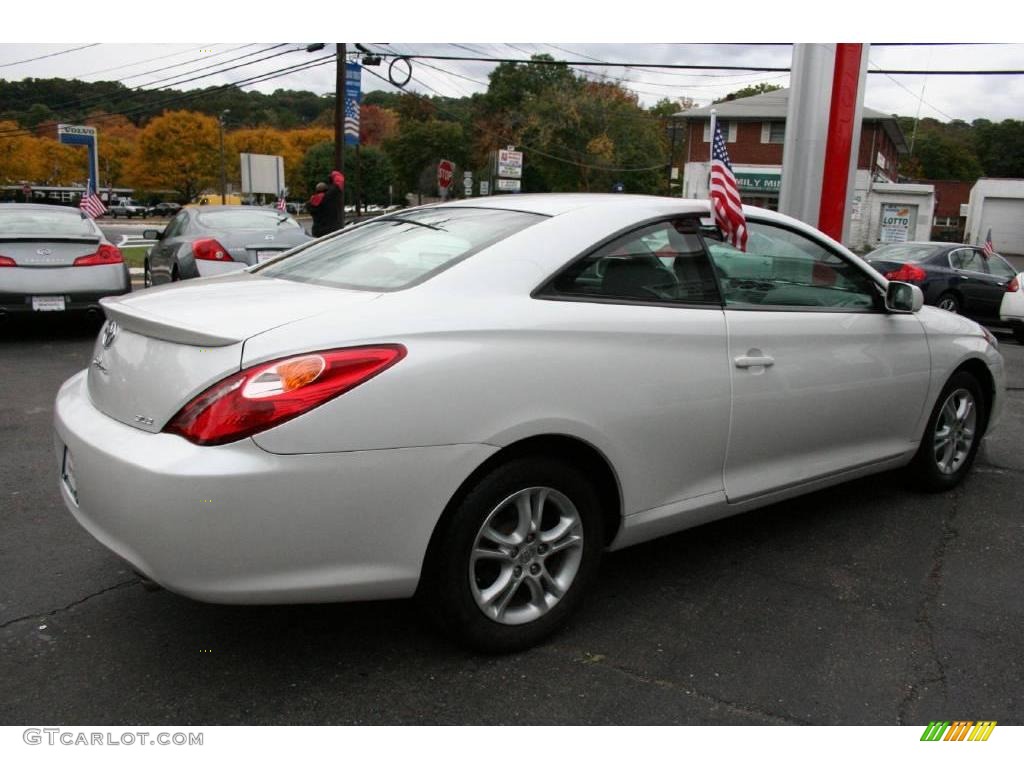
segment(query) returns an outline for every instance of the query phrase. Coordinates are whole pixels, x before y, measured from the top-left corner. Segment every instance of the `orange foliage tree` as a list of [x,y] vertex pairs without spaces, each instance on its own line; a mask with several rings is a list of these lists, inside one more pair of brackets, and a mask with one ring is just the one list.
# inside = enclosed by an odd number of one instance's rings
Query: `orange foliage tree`
[[130,174],[137,186],[149,189],[172,189],[186,200],[191,200],[204,190],[215,186],[219,177],[220,153],[218,122],[215,118],[196,112],[181,110],[166,112],[150,121],[140,133],[131,163]]

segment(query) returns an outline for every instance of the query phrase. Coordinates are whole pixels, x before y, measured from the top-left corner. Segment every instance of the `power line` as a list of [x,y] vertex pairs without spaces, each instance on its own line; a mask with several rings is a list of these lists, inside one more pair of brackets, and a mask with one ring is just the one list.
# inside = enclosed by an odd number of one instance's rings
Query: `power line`
[[[139,78],[147,75],[159,73],[170,69],[174,69],[207,59],[212,57],[197,57],[185,61],[162,67],[126,76],[120,78],[121,81]],[[220,57],[256,44],[249,43],[214,54],[212,58]],[[256,55],[257,52],[247,55]],[[186,73],[179,73],[179,76]],[[140,88],[144,86],[135,86]]]
[[[197,80],[204,79],[213,75],[247,66],[294,52],[300,51],[305,49],[289,49],[289,50],[277,53],[240,64],[220,69],[208,73],[162,85],[157,90],[161,90]],[[181,76],[216,68],[224,64],[250,57],[281,47],[287,44],[278,44],[261,50],[222,62],[164,78],[137,86],[135,90],[143,90],[149,87]]]
[[27,63],[62,55],[69,53],[94,47],[102,44],[100,43],[93,43],[48,54],[19,61],[0,64],[0,67],[4,67]]
[[[117,66],[80,74],[78,77],[82,78],[105,73],[169,58],[195,52],[196,51],[204,50],[209,46],[203,46],[198,48],[192,48],[165,55],[137,61],[131,62]],[[128,76],[128,78],[121,79],[130,79],[135,76]]]

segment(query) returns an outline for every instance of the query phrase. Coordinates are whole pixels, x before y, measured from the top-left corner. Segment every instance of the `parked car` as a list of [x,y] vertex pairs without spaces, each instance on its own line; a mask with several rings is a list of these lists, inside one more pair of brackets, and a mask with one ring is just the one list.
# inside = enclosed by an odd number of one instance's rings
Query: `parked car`
[[129,273],[120,250],[108,241],[93,221],[75,208],[36,204],[2,203],[0,207],[0,315],[51,312],[90,311],[97,316],[101,315],[100,298],[128,293],[131,288]]
[[155,216],[164,216],[171,217],[178,213],[182,207],[180,204],[172,202],[161,202],[151,207],[148,214]]
[[137,217],[142,218],[147,215],[149,209],[129,198],[122,198],[107,207],[107,213],[115,219],[120,217],[129,218]]
[[1020,343],[1024,345],[1024,271],[1014,277],[1008,284],[1000,305],[1000,320],[1012,329],[1015,339]]
[[989,325],[1002,325],[999,315],[999,308],[1008,283],[1017,271],[997,254],[987,256],[981,247],[937,242],[909,242],[882,246],[866,255],[865,259],[888,279],[906,282],[919,286],[923,291],[926,303],[954,313],[962,314]]
[[181,209],[164,230],[146,230],[143,238],[157,241],[144,259],[144,282],[146,286],[196,277],[210,276],[243,269],[271,258],[310,239],[294,218],[277,210],[240,205],[236,206],[185,207]]
[[[231,603],[281,603],[416,597],[441,627],[472,647],[503,652],[532,645],[566,621],[595,577],[603,553],[878,471],[900,467],[926,490],[949,490],[965,478],[984,433],[998,420],[1004,397],[1004,366],[993,336],[973,321],[923,305],[919,287],[886,280],[841,245],[796,220],[759,208],[744,207],[755,251],[741,252],[713,239],[707,201],[616,195],[508,195],[404,210],[334,233],[244,272],[104,301],[109,319],[92,353],[96,362],[64,384],[56,399],[57,456],[64,502],[85,528],[151,580],[197,600]],[[758,277],[744,274],[757,261]]]

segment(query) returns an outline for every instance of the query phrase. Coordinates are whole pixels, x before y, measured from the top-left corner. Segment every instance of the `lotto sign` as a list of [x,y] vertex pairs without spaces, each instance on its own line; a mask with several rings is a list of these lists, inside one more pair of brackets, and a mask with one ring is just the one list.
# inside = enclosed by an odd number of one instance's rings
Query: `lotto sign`
[[891,204],[882,204],[881,209],[881,228],[879,240],[885,243],[907,242],[909,238],[912,214],[910,206]]
[[451,184],[453,177],[454,166],[452,162],[448,160],[441,160],[438,165],[438,185],[441,190],[448,190]]

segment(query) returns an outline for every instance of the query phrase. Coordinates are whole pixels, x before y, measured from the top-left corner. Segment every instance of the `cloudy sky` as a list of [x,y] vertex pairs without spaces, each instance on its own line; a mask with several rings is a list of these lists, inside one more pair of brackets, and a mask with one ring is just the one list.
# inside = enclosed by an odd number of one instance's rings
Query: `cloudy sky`
[[[1009,35],[1021,36],[1001,0],[859,0],[855,5],[819,5],[820,13],[804,0],[715,0],[693,3],[640,0],[601,4],[590,0],[520,0],[501,4],[484,0],[390,0],[374,3],[210,2],[206,0],[175,0],[172,8],[133,4],[129,14],[114,5],[85,7],[75,0],[47,0],[44,12],[27,3],[8,4],[0,31],[0,78],[55,77],[118,81],[145,90],[198,88],[250,79],[245,89],[302,89],[321,94],[334,92],[333,43],[317,53],[306,52],[305,45],[325,37],[409,42],[365,43],[380,53],[526,59],[536,52],[588,64],[574,67],[583,77],[619,81],[649,106],[662,98],[692,97],[700,106],[744,86],[764,82],[788,86],[789,73],[734,70],[664,70],[650,64],[788,68],[792,60],[791,42],[884,41],[870,49],[870,69],[913,70],[1024,70],[1024,44],[997,40]],[[884,112],[941,119],[1024,119],[1024,75],[868,75],[865,105]],[[418,92],[458,97],[484,90],[495,63],[445,60],[416,60],[408,88]],[[364,74],[364,91],[386,87],[388,60]],[[646,42],[653,38],[727,41],[718,44]],[[934,43],[953,40],[971,45],[891,45],[896,42]],[[552,40],[556,42],[471,42],[473,40]],[[275,71],[308,64],[312,67],[291,73]],[[728,41],[764,41],[756,45]]]

